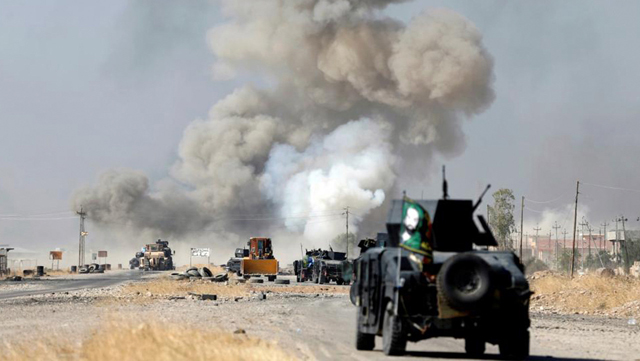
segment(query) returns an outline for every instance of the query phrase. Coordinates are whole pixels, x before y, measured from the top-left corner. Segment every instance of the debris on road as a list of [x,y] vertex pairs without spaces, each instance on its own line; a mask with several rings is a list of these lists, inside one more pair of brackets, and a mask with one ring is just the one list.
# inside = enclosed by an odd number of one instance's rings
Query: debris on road
[[201,294],[189,292],[188,295],[195,299],[202,300],[213,300],[213,301],[217,300],[217,295],[213,294]]

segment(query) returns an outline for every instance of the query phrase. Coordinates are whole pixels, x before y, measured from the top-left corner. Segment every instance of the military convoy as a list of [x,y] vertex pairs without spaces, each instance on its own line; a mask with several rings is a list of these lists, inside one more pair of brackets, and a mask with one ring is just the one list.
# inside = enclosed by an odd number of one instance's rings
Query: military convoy
[[159,239],[153,244],[148,244],[143,247],[141,251],[137,252],[134,258],[129,261],[130,269],[140,269],[148,271],[151,270],[155,271],[170,270],[174,270],[175,268],[172,257],[176,252],[171,250],[168,245],[169,241],[163,241]]
[[428,230],[433,245],[432,260],[425,262],[423,255],[398,246],[408,238],[401,232],[416,223],[403,213],[405,200],[393,200],[386,224],[389,237],[389,247],[372,247],[371,242],[364,244],[366,250],[355,263],[355,281],[351,287],[351,302],[358,307],[356,346],[357,350],[373,350],[376,336],[382,336],[383,352],[388,355],[399,355],[404,353],[408,341],[414,342],[435,337],[450,337],[464,339],[466,352],[471,356],[478,356],[484,353],[486,343],[498,344],[501,355],[509,358],[522,359],[529,355],[529,300],[531,294],[522,263],[513,252],[488,250],[498,245],[485,220],[479,215],[480,232],[472,215],[480,201],[475,204],[470,200],[452,200],[447,198],[445,186],[445,197],[440,200],[415,201],[433,220]]

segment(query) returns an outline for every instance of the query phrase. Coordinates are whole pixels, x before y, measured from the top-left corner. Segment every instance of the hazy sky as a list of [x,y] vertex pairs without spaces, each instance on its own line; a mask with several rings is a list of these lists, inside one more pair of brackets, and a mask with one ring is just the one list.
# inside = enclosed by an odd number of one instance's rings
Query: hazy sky
[[[174,161],[183,130],[194,119],[205,116],[214,103],[242,83],[253,80],[242,77],[230,82],[213,82],[210,69],[214,59],[206,45],[206,31],[223,19],[215,3],[166,1],[121,1],[89,2],[79,1],[0,1],[0,214],[37,214],[69,210],[69,198],[76,188],[93,183],[100,171],[112,168],[130,168],[144,171],[154,180],[165,178]],[[446,163],[452,197],[476,197],[486,184],[514,189],[518,202],[521,195],[540,201],[560,198],[557,202],[527,205],[534,210],[564,206],[572,201],[576,181],[640,190],[640,170],[638,166],[640,122],[640,21],[640,2],[634,1],[451,1],[416,1],[390,7],[386,13],[404,21],[430,7],[448,7],[471,19],[484,35],[484,45],[494,58],[496,100],[486,112],[469,120],[465,128],[467,147],[461,156],[440,161]],[[0,217],[0,243],[31,248],[73,247],[77,241],[77,218],[37,221],[7,220]],[[605,189],[584,185],[582,199],[589,208],[588,218],[598,224],[622,212],[634,221],[629,226],[637,229],[640,193]],[[439,173],[425,181],[399,178],[397,184],[405,183],[410,196],[440,197]],[[534,223],[539,214],[528,210],[524,217]],[[48,218],[68,216],[61,213]]]

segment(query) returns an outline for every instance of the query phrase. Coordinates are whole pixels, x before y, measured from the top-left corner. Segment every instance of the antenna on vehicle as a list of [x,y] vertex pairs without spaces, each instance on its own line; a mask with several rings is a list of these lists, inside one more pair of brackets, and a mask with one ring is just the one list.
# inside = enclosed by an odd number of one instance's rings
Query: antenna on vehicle
[[446,173],[445,166],[444,164],[442,168],[443,186],[443,199],[445,200],[449,198],[448,191],[448,184],[446,178]]
[[491,186],[492,185],[488,184],[484,191],[482,193],[477,201],[473,207],[472,212],[473,213],[477,208],[480,204],[481,202],[483,197],[490,188]]

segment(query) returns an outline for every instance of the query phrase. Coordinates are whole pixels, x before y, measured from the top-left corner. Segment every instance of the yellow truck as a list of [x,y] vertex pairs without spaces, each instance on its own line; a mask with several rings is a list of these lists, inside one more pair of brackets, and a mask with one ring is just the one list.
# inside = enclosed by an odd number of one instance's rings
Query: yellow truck
[[251,237],[248,243],[249,249],[249,255],[241,260],[240,273],[245,276],[258,275],[263,275],[268,277],[269,281],[273,281],[276,279],[279,267],[278,262],[273,255],[272,243],[270,238],[256,237]]

